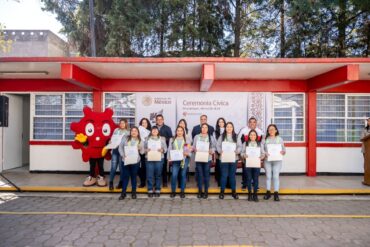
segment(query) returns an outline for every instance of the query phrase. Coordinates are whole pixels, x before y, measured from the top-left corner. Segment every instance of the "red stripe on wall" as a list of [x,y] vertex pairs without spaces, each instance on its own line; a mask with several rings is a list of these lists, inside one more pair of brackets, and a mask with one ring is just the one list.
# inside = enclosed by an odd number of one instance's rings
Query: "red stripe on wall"
[[61,146],[68,145],[72,145],[73,141],[40,141],[42,140],[38,141],[32,140],[33,141],[29,141],[29,145],[54,145]]
[[361,147],[361,143],[317,143],[317,147],[332,147],[339,148],[354,147],[356,148]]
[[65,92],[74,91],[83,92],[87,91],[87,90],[60,79],[0,79],[0,91],[7,92],[51,92],[49,91],[56,92]]

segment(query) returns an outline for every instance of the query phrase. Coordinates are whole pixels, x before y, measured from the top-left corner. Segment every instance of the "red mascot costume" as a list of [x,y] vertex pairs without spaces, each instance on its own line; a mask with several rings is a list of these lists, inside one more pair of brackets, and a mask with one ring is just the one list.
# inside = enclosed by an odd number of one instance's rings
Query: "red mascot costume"
[[[94,112],[87,106],[83,108],[84,117],[80,121],[71,123],[71,129],[75,134],[75,140],[72,144],[73,149],[82,149],[82,158],[84,162],[90,161],[90,171],[89,175],[84,182],[82,186],[92,186],[96,184],[99,186],[107,186],[104,177],[104,167],[103,169],[104,159],[111,160],[111,155],[105,147],[111,138],[113,131],[117,126],[112,119],[113,113],[112,109],[108,108],[102,113],[100,112]],[[96,165],[98,168],[98,174],[96,177]]]

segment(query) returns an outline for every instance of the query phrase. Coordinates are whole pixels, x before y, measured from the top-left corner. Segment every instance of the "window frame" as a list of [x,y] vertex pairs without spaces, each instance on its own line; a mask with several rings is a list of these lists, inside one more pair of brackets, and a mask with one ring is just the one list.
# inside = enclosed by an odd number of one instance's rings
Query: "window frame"
[[[305,143],[306,141],[306,93],[302,92],[275,92],[277,93],[272,93],[272,102],[271,100],[272,108],[271,106],[272,112],[272,119],[271,117],[272,123],[275,123],[275,119],[287,119],[287,117],[275,117],[274,98],[275,95],[289,94],[292,95],[303,95],[303,106],[302,104],[303,110],[303,116],[301,117],[296,117],[296,119],[303,119],[303,139],[302,141],[288,140],[290,141],[284,140],[284,142],[289,143]],[[294,135],[292,135],[293,137],[294,140]]]
[[[110,94],[108,93],[115,94],[133,94],[135,97],[135,112],[134,116],[126,116],[128,115],[122,116],[118,116],[114,114],[113,114],[112,118],[120,118],[133,119],[134,121],[134,125],[132,126],[130,126],[130,128],[134,126],[136,126],[137,116],[137,110],[136,93],[138,92],[126,92],[108,91],[104,91],[102,97],[102,106],[103,112],[106,108],[105,103],[106,98],[106,94]],[[113,109],[112,109],[113,111],[115,110]]]

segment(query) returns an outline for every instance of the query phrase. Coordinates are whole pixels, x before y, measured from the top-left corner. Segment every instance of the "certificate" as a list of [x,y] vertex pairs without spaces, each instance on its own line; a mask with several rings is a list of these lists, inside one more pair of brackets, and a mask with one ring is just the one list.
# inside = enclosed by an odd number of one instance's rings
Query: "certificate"
[[112,136],[110,142],[107,146],[104,147],[107,149],[114,149],[118,147],[121,142],[123,137],[124,137],[125,134],[124,133],[122,134],[117,134]]
[[281,161],[283,159],[283,155],[281,154],[282,148],[281,144],[267,144],[267,151],[269,155],[267,156],[267,160],[270,161]]
[[147,148],[151,150],[149,151],[159,151],[157,150],[161,149],[161,141],[159,140],[155,140],[149,139],[148,142],[147,146],[148,146]]
[[170,160],[173,161],[182,161],[184,159],[183,150],[170,150]]
[[210,144],[209,142],[199,141],[197,141],[196,146],[197,151],[200,152],[207,152],[207,153],[209,152],[209,148]]
[[147,154],[147,160],[150,161],[161,161],[162,157],[161,152],[155,151],[149,151]]
[[146,137],[147,138],[149,135],[150,133],[151,132],[142,126],[139,126],[138,130],[139,128],[139,131],[141,140],[144,141]]
[[124,146],[124,150],[125,156],[124,161],[124,165],[129,165],[138,163],[139,154],[138,152],[138,148],[135,144],[135,146]]
[[210,160],[208,159],[209,157],[209,153],[207,152],[202,152],[198,151],[197,153],[196,151],[195,157],[195,161],[198,162],[206,163]]
[[246,147],[246,154],[248,157],[249,158],[260,158],[261,156],[261,148],[259,147]]
[[228,142],[222,142],[222,150],[224,153],[227,152],[233,152],[235,155],[236,147],[236,143]]
[[236,155],[235,152],[223,152],[221,156],[221,163],[234,163],[236,159]]
[[251,157],[249,155],[247,159],[246,157],[246,163],[245,163],[247,168],[260,168],[261,166],[261,161],[259,157]]

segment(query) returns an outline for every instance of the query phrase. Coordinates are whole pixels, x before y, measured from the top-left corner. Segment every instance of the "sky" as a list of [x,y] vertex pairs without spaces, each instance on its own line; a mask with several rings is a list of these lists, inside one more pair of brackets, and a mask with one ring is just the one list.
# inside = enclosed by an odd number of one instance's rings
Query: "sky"
[[0,0],[0,22],[8,29],[45,29],[50,30],[56,34],[63,39],[66,40],[66,37],[59,33],[63,26],[56,20],[55,15],[49,12],[44,12],[41,8],[42,4],[40,0]]

